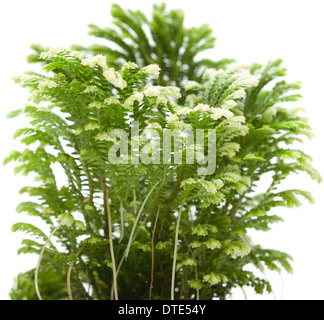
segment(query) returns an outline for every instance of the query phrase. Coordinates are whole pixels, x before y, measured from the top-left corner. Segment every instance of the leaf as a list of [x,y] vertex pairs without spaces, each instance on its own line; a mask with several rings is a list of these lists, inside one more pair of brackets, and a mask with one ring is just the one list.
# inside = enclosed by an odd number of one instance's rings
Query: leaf
[[197,248],[202,247],[200,246],[204,243],[198,241],[194,241],[190,243],[190,247],[194,249]]
[[67,214],[60,214],[58,218],[60,222],[61,220],[61,224],[64,226],[70,227],[72,226],[74,222],[74,218],[73,217],[70,213],[65,213]]
[[200,280],[190,280],[188,283],[188,285],[192,288],[197,290],[201,290],[204,286],[203,282]]
[[190,258],[186,259],[177,264],[176,269],[177,270],[181,269],[183,267],[188,266],[193,267],[197,265],[197,262],[193,259]]
[[27,223],[17,223],[12,226],[12,232],[15,232],[19,231],[24,232],[28,234],[30,234],[42,239],[46,242],[48,238],[45,233],[38,228],[31,224]]
[[20,115],[22,111],[21,109],[17,109],[19,110],[15,110],[8,113],[7,116],[8,119],[14,118]]
[[102,239],[97,238],[99,237],[93,236],[87,239],[86,240],[87,243],[92,244],[96,244],[102,241],[100,240]]
[[212,250],[216,249],[220,249],[222,247],[221,243],[217,240],[211,238],[211,239],[208,240],[203,243],[208,247],[206,248],[208,248]]
[[233,258],[240,257],[242,258],[246,256],[251,252],[251,247],[246,244],[242,242],[238,241],[231,243],[225,250],[226,254],[230,255]]
[[167,241],[164,242],[160,241],[156,244],[156,249],[159,250],[163,250],[169,248],[172,244],[171,242]]
[[267,160],[265,159],[261,156],[260,156],[253,154],[250,154],[246,155],[243,159],[243,161],[259,162],[263,162]]
[[81,230],[85,231],[86,229],[86,227],[82,221],[75,221],[75,226]]
[[208,230],[206,226],[202,225],[199,225],[197,226],[192,229],[192,233],[193,235],[196,234],[200,236],[207,236],[208,234]]
[[217,285],[218,284],[222,282],[228,282],[228,278],[225,276],[221,274],[216,274],[212,272],[212,273],[207,274],[203,277],[204,281],[208,282],[211,286]]

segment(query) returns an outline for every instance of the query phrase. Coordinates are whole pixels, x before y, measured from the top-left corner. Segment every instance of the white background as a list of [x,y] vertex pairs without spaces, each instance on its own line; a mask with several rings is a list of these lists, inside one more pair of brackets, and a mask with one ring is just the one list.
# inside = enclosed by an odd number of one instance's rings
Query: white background
[[[323,33],[324,29],[324,2],[320,0],[295,1],[285,0],[264,0],[188,1],[166,0],[168,8],[182,8],[186,15],[186,26],[198,26],[203,23],[207,23],[212,27],[217,38],[216,49],[208,53],[211,58],[218,59],[225,57],[235,58],[239,63],[264,62],[280,57],[284,59],[285,65],[289,70],[288,80],[302,80],[304,98],[299,104],[305,106],[316,136],[312,141],[306,141],[303,149],[314,157],[314,165],[323,175],[324,107],[324,59]],[[26,102],[27,93],[12,82],[11,77],[33,68],[26,63],[25,57],[30,51],[28,46],[32,43],[40,43],[47,46],[57,46],[68,47],[73,43],[86,45],[99,42],[87,35],[87,23],[94,23],[100,26],[109,26],[111,1],[93,0],[89,1],[71,0],[58,0],[52,1],[36,0],[20,1],[0,1],[0,64],[0,89],[1,96],[0,119],[1,140],[0,156],[2,160],[12,148],[20,147],[12,138],[15,129],[23,125],[23,119],[6,120],[5,116],[8,112],[22,107]],[[283,274],[284,291],[282,297],[286,299],[324,299],[324,259],[323,255],[324,199],[323,184],[319,186],[303,175],[289,179],[288,185],[311,190],[317,201],[315,205],[305,204],[302,208],[289,210],[281,209],[275,211],[284,217],[285,222],[275,226],[271,232],[263,234],[257,233],[253,234],[254,242],[269,248],[273,248],[288,252],[294,257],[294,275]],[[15,214],[15,208],[22,198],[17,192],[21,187],[28,184],[29,179],[14,175],[10,166],[0,166],[0,189],[1,205],[0,228],[0,299],[7,299],[16,274],[36,266],[37,256],[17,256],[16,252],[23,237],[10,231],[11,225],[18,221],[31,221],[28,217]],[[137,1],[115,0],[122,6],[150,12],[153,1]],[[282,294],[282,284],[278,275],[269,272],[268,277],[273,280],[276,299]],[[248,299],[273,299],[273,295],[256,296],[251,290],[247,290]],[[238,288],[233,295],[233,299],[243,299],[243,294]]]

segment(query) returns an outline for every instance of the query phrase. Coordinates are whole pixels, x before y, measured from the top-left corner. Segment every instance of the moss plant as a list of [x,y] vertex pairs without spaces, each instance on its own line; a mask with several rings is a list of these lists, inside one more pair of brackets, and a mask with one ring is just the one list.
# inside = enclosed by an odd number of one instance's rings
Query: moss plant
[[[249,229],[268,231],[272,224],[283,220],[271,210],[277,207],[296,207],[301,204],[299,196],[313,202],[309,192],[298,189],[284,190],[279,186],[289,175],[304,172],[319,182],[321,178],[311,164],[311,157],[291,145],[313,134],[301,111],[286,103],[300,99],[300,83],[287,83],[284,79],[286,72],[280,60],[271,61],[266,65],[254,64],[249,67],[234,65],[230,59],[215,61],[197,57],[204,50],[213,48],[215,39],[208,25],[188,29],[183,25],[184,17],[182,10],[167,11],[164,4],[154,6],[151,20],[139,11],[124,10],[117,5],[112,6],[114,28],[101,28],[91,24],[90,34],[107,40],[107,45],[75,46],[71,49],[33,47],[35,52],[29,58],[30,62],[42,63],[44,73],[31,72],[15,78],[16,82],[30,90],[30,99],[24,108],[10,113],[11,118],[22,114],[30,119],[30,126],[17,130],[15,136],[26,146],[25,150],[12,152],[5,162],[14,161],[18,163],[15,172],[35,176],[35,184],[21,188],[21,193],[27,193],[31,199],[18,205],[17,211],[37,217],[52,229],[49,235],[30,223],[16,223],[12,230],[25,232],[33,237],[24,240],[18,253],[37,253],[39,258],[36,268],[18,276],[18,289],[12,291],[11,298],[16,299],[226,299],[234,287],[253,287],[257,293],[272,292],[271,285],[266,279],[246,270],[246,266],[253,265],[259,270],[292,271],[289,254],[255,245],[249,236]],[[152,160],[152,151],[145,142],[147,128],[155,129],[161,141],[165,140],[164,129],[216,131],[216,169],[210,174],[199,174],[204,165],[199,159],[198,143],[190,144],[185,138],[181,142],[180,162],[157,163]],[[134,120],[138,123],[138,134],[126,139],[147,161],[132,161],[133,153],[115,162],[109,161],[108,155],[118,139],[118,129],[130,134]],[[256,185],[264,175],[272,175],[271,182],[266,191],[261,193]],[[58,185],[57,166],[65,172],[66,184]],[[196,150],[196,158],[190,163],[185,156],[188,150]]]

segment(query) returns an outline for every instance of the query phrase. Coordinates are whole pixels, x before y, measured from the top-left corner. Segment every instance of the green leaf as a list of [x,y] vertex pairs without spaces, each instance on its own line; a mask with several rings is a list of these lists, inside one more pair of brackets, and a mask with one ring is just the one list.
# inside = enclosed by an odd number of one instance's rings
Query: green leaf
[[206,226],[202,225],[199,225],[197,226],[192,229],[192,233],[193,235],[196,234],[200,236],[207,236],[208,234],[208,230]]
[[42,239],[46,242],[48,238],[45,233],[38,228],[31,224],[27,223],[17,223],[12,226],[12,232],[15,232],[19,231],[24,232],[28,234],[30,234]]
[[211,239],[208,240],[203,243],[208,247],[206,248],[208,248],[212,250],[216,249],[220,249],[222,247],[221,243],[217,240],[211,238]]
[[217,285],[218,284],[222,282],[228,282],[228,278],[225,276],[221,274],[216,274],[212,272],[212,273],[207,274],[203,277],[204,281],[208,282],[211,286]]
[[17,109],[19,110],[15,110],[8,113],[7,116],[8,119],[13,118],[14,118],[20,115],[22,111],[21,109]]
[[72,226],[74,222],[74,218],[73,217],[70,213],[65,213],[67,214],[60,214],[58,218],[60,222],[61,220],[61,224],[64,226],[70,227]]
[[188,285],[192,288],[197,290],[201,290],[204,286],[203,282],[200,280],[190,280],[188,283]]
[[234,258],[238,257],[242,257],[242,258],[248,255],[251,251],[251,250],[250,246],[242,242],[238,241],[231,243],[230,245],[226,247],[225,251],[226,253]]

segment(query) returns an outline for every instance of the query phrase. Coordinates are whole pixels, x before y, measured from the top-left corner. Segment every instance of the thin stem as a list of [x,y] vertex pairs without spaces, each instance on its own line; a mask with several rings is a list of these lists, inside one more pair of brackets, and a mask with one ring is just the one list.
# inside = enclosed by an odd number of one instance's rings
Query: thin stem
[[[193,227],[193,216],[192,214],[190,204],[188,207],[188,213],[189,219],[191,223],[192,229]],[[197,265],[195,265],[195,280],[198,280],[198,272]],[[196,300],[200,300],[200,292],[198,288],[196,291]],[[194,252],[193,251],[190,246],[189,244],[188,246],[189,250],[191,253],[193,258],[195,258]]]
[[89,185],[89,194],[90,192],[89,199],[90,199],[89,203],[90,205],[93,209],[96,216],[96,218],[101,224],[101,219],[97,209],[93,200],[94,196],[93,183],[93,178],[89,172],[85,164],[83,162],[83,165],[84,171],[87,177]]
[[112,229],[112,222],[110,209],[109,200],[109,191],[105,183],[105,178],[101,172],[100,177],[100,182],[102,190],[104,194],[104,206],[105,214],[107,215],[108,233],[109,242],[111,258],[112,260],[113,282],[113,289],[115,296],[115,300],[118,300],[118,291],[116,265],[114,250],[113,244]]
[[157,182],[150,190],[145,198],[139,211],[136,217],[131,233],[127,247],[125,255],[125,259],[127,260],[127,259],[131,245],[133,241],[133,239],[132,241],[135,231],[135,230],[141,215],[146,203],[154,189],[155,189],[159,182]]
[[[200,300],[200,292],[198,288],[196,291],[196,297],[197,299],[195,300]],[[195,268],[195,279],[198,280],[198,273],[196,265]]]
[[[125,253],[124,253],[117,268],[117,278],[118,276],[122,265],[125,260]],[[134,236],[132,243],[134,242],[138,234],[137,232]],[[111,301],[113,298],[113,287],[111,290]],[[150,216],[148,216],[144,219],[143,223],[145,224],[146,219]]]
[[119,242],[120,244],[124,236],[124,209],[122,200],[120,200],[120,210],[121,222],[121,226],[120,237]]
[[41,251],[40,254],[36,268],[35,273],[35,287],[37,295],[39,300],[43,300],[39,290],[38,281],[38,277],[40,266],[44,252],[46,248],[46,247],[50,241],[50,240],[52,237],[60,227],[61,227],[62,223],[59,223],[59,224],[52,232],[48,238]]
[[175,237],[174,248],[173,265],[172,269],[171,288],[171,300],[174,300],[175,279],[176,267],[177,254],[178,244],[179,229],[180,225],[181,217],[184,201],[183,201],[180,208],[179,214],[177,220],[176,230]]
[[248,300],[247,294],[245,290],[242,286],[238,285],[238,286],[242,291],[244,296],[244,300]]
[[107,188],[105,188],[105,197],[106,201],[105,202],[107,210],[108,218],[108,222],[109,240],[110,250],[112,262],[113,276],[113,283],[115,300],[118,300],[117,280],[116,264],[115,259],[113,243],[112,232],[112,224],[110,208],[109,201],[109,192]]
[[[75,255],[69,267],[67,275],[67,286],[68,290],[69,300],[73,300],[73,297],[71,287],[71,275],[73,268],[74,264],[79,256],[83,250],[87,243],[86,241],[80,248],[76,254]],[[103,227],[102,225],[101,227],[94,232],[91,236],[93,236],[97,234]]]
[[71,275],[74,264],[86,245],[86,243],[84,243],[80,248],[73,259],[69,267],[67,275],[67,286],[68,290],[69,300],[73,300],[73,297],[71,287]]
[[155,221],[153,230],[152,235],[152,263],[151,276],[150,291],[149,296],[149,300],[153,299],[152,298],[152,292],[154,276],[154,242],[155,232],[157,224],[159,214],[160,210],[160,206],[159,204],[158,208]]
[[281,293],[279,299],[280,300],[282,300],[284,294],[285,288],[284,282],[281,272],[279,272],[279,275],[281,280],[282,288]]
[[[117,268],[117,278],[118,276],[119,272],[123,263],[125,259],[125,254],[124,254],[121,259]],[[114,296],[114,291],[112,286],[111,291],[111,300],[113,300]]]
[[136,216],[137,211],[136,198],[136,191],[134,188],[133,192],[133,196],[134,198],[133,202],[134,200],[134,215]]
[[[39,300],[43,300],[39,290],[38,281],[38,277],[40,266],[43,256],[46,247],[50,241],[50,240],[59,228],[61,227],[62,223],[61,221],[58,226],[54,229],[48,238],[41,251],[35,271],[35,287],[37,295]],[[79,207],[85,203],[90,201],[90,199],[85,199],[73,208],[70,212],[71,213],[78,209]]]
[[[195,259],[195,255],[188,242],[185,236],[184,235],[184,239],[188,247],[189,251],[191,254],[193,259]],[[194,266],[195,272],[195,280],[198,280],[198,270],[197,265]],[[191,215],[191,209],[189,205],[188,211],[189,219],[191,222],[193,221]],[[196,293],[196,300],[200,300],[200,292],[197,288]]]

